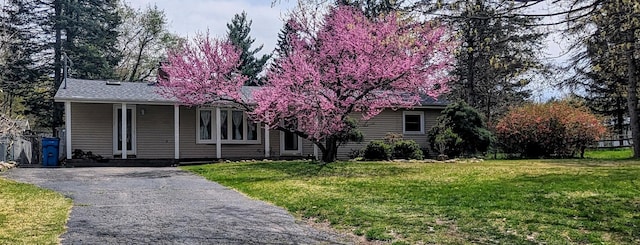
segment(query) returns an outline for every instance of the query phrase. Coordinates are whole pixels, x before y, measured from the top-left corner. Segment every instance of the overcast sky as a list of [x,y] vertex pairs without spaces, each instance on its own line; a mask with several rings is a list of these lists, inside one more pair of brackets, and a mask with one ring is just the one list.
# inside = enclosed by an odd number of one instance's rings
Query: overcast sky
[[275,47],[277,35],[283,24],[283,20],[288,10],[295,5],[295,0],[284,0],[272,7],[271,0],[182,0],[178,1],[172,0],[126,0],[133,8],[145,8],[151,5],[155,5],[164,10],[169,23],[169,30],[172,32],[184,37],[192,37],[199,33],[204,33],[208,29],[212,36],[225,36],[227,30],[226,25],[233,17],[237,13],[246,12],[249,19],[253,21],[251,28],[251,36],[256,39],[254,47],[263,43],[264,47],[261,53],[270,53]]

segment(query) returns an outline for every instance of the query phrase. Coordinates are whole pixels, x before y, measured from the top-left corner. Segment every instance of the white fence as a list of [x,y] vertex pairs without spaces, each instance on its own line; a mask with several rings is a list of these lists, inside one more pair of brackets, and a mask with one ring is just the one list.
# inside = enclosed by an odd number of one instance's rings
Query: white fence
[[0,138],[0,161],[14,161],[20,164],[41,164],[41,137],[37,136],[21,136],[14,139],[4,138]]

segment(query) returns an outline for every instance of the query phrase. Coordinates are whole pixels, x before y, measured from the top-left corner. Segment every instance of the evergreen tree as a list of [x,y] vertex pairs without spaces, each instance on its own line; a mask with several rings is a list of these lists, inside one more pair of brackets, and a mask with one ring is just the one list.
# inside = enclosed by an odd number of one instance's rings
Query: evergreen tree
[[[119,3],[118,0],[65,0],[62,5],[62,14],[59,16],[61,24],[57,27],[63,31],[64,37],[61,48],[67,55],[74,64],[71,73],[73,77],[84,79],[106,79],[115,78],[114,72],[114,68],[121,59],[121,55],[117,47],[117,39],[118,35],[117,28],[121,22],[117,9]],[[55,61],[62,62],[62,59]]]
[[365,15],[369,18],[373,18],[378,17],[383,14],[386,14],[392,11],[404,10],[403,9],[404,0],[336,0],[336,4],[340,5],[344,5],[357,7],[361,9]]
[[2,7],[2,12],[0,24],[0,32],[5,37],[2,44],[3,56],[3,62],[0,62],[0,89],[3,95],[2,102],[2,108],[4,113],[8,115],[17,114],[22,115],[23,111],[14,111],[17,107],[15,103],[22,100],[22,96],[28,95],[33,88],[33,84],[45,74],[44,66],[42,64],[42,52],[47,46],[38,42],[39,38],[40,28],[38,24],[42,23],[44,19],[40,16],[40,2],[31,0],[8,0]]
[[246,85],[253,86],[261,85],[259,75],[271,55],[263,55],[259,58],[256,57],[257,53],[261,51],[263,47],[263,44],[251,51],[251,47],[255,40],[250,35],[252,21],[247,19],[246,11],[240,14],[236,14],[230,23],[227,24],[227,35],[232,44],[241,52],[241,62],[240,69],[242,74],[248,78]]
[[292,48],[291,46],[291,42],[290,35],[294,33],[294,29],[292,28],[291,23],[292,20],[288,20],[284,25],[278,34],[277,39],[276,47],[274,51],[274,58],[279,59],[279,58],[283,58],[289,56],[290,53]]
[[[564,83],[573,87],[581,86],[586,93],[582,97],[589,108],[597,114],[608,117],[613,124],[613,128],[618,135],[623,135],[625,130],[625,117],[629,116],[626,107],[626,93],[625,89],[627,81],[625,77],[615,71],[612,66],[608,64],[614,57],[609,57],[610,53],[606,52],[599,52],[603,46],[610,45],[599,35],[595,34],[586,39],[585,47],[584,51],[577,54],[573,57],[572,67],[577,71],[575,75]],[[583,63],[584,60],[589,62]],[[622,146],[622,138],[620,143]]]
[[486,118],[489,123],[511,106],[521,103],[530,96],[530,92],[524,88],[530,82],[526,75],[533,70],[543,68],[537,56],[537,52],[542,49],[542,41],[545,35],[537,32],[529,26],[536,24],[538,19],[518,14],[516,8],[511,5],[484,0],[464,1],[445,1],[434,10],[442,15],[443,21],[449,22],[456,32],[461,44],[457,53],[457,66],[454,72],[459,79],[450,83],[451,92],[448,98],[452,100],[463,100],[471,106],[479,110]]
[[[616,130],[619,134],[623,134],[625,117],[629,116],[629,128],[632,134],[632,142],[640,142],[640,119],[639,115],[638,84],[640,73],[638,66],[640,62],[640,31],[640,11],[636,2],[619,0],[611,1],[571,1],[579,10],[566,18],[569,25],[568,33],[581,37],[574,46],[584,48],[582,52],[573,57],[572,67],[578,71],[578,76],[564,83],[572,86],[584,88],[587,92],[587,98],[591,99],[590,107],[601,114],[609,116],[616,122]],[[640,158],[640,144],[633,144],[635,158]]]
[[[46,97],[47,101],[43,102],[41,98],[34,98],[33,104],[37,106],[48,106],[48,108],[41,108],[37,111],[49,111],[49,125],[55,134],[55,127],[60,126],[62,122],[63,108],[61,104],[54,104],[52,97],[63,82],[63,64],[66,58],[64,54],[74,63],[69,72],[72,77],[84,79],[108,79],[115,78],[114,69],[122,57],[117,47],[117,39],[118,35],[117,28],[121,22],[117,9],[119,0],[51,0],[47,7],[48,15],[47,32],[50,36],[50,43],[53,47],[53,70],[54,78],[52,83],[43,82],[42,85],[51,84],[51,89],[41,89],[51,92]],[[44,120],[46,115],[41,115],[40,119]]]

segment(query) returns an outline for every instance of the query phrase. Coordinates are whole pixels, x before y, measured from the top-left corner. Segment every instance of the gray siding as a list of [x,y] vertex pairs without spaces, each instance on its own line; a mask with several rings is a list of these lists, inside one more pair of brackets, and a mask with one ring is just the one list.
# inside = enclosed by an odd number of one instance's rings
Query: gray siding
[[[180,158],[216,158],[216,144],[196,144],[196,108],[181,107],[180,112]],[[264,129],[260,129],[260,144],[223,144],[221,147],[222,158],[241,158],[245,159],[250,158],[264,158]],[[271,131],[270,135],[272,140],[271,145],[271,149],[276,149],[277,146],[273,140],[277,135],[277,131]]]
[[[137,105],[136,109],[137,131],[137,157],[139,158],[154,159],[170,159],[174,158],[174,124],[173,120],[174,111],[173,106],[147,105]],[[144,110],[144,115],[142,115],[142,110]]]
[[[385,110],[375,117],[367,121],[361,121],[359,124],[361,132],[364,134],[364,141],[360,143],[347,143],[340,147],[338,151],[338,159],[349,159],[349,154],[353,151],[359,150],[365,147],[369,141],[384,139],[387,133],[392,133],[403,134],[403,110]],[[413,111],[424,111],[425,129],[425,134],[409,134],[403,135],[404,140],[405,139],[415,140],[423,148],[428,148],[427,134],[428,130],[434,126],[441,110],[437,109],[416,109]],[[360,115],[355,115],[354,113],[353,118],[361,118]]]
[[106,158],[113,158],[113,104],[98,104],[76,103],[71,103],[71,135],[72,139],[71,144],[72,151],[78,149],[86,152],[90,151],[94,154],[100,155]]
[[[107,158],[113,158],[113,104],[72,103],[72,150],[79,149],[101,155]],[[174,157],[173,106],[151,105],[136,105],[137,136],[137,158],[158,159]],[[353,151],[362,149],[370,140],[383,139],[388,132],[398,133],[402,134],[402,110],[385,110],[372,120],[360,122],[360,129],[363,133],[365,138],[363,143],[348,143],[339,148],[338,159],[348,159],[349,154]],[[180,158],[216,158],[216,144],[196,144],[196,108],[180,107]],[[260,131],[261,144],[222,144],[222,158],[237,158],[264,158],[264,129]],[[437,109],[419,109],[425,112],[425,134],[417,135],[404,135],[404,139],[411,139],[416,141],[424,148],[428,147],[426,132],[434,125],[441,111]],[[269,139],[271,156],[276,157],[280,156],[280,132],[276,130],[271,130]],[[313,144],[309,141],[303,140],[302,156],[313,155]],[[357,114],[353,118],[360,118]],[[143,116],[141,110],[145,111]]]

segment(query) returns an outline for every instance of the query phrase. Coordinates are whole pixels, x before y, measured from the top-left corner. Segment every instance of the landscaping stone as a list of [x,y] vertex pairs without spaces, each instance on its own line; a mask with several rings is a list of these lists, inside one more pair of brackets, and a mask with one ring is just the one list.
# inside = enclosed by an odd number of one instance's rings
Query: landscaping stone
[[5,171],[9,169],[15,168],[17,165],[18,164],[14,161],[11,161],[7,162],[1,161],[0,164],[0,171]]

